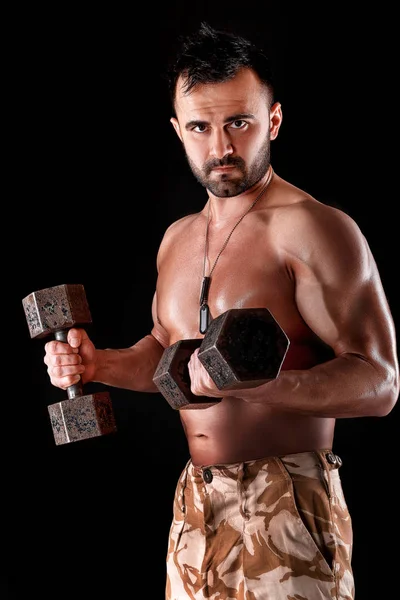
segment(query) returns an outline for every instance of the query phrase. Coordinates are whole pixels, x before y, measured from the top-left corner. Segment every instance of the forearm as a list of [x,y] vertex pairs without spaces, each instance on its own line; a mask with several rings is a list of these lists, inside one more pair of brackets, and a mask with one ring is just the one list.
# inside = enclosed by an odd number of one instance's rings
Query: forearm
[[122,388],[140,392],[157,392],[158,390],[153,381],[153,375],[163,353],[163,348],[159,343],[152,335],[148,335],[131,347],[123,349],[111,349],[97,350],[96,365],[94,380],[109,386]]
[[347,354],[306,370],[282,370],[277,378],[259,387],[243,391],[243,399],[249,402],[266,402],[271,406],[301,414],[324,417],[345,418],[364,416],[382,416],[388,414],[393,407],[397,399],[397,385],[396,370],[387,365],[380,365],[372,364],[356,355]]

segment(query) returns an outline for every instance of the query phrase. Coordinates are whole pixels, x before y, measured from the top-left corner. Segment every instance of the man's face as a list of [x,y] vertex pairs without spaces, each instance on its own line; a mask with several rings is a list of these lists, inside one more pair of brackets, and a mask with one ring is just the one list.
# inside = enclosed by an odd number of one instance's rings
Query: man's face
[[196,179],[216,196],[227,197],[238,195],[258,182],[266,172],[270,163],[270,151],[271,131],[275,138],[279,127],[273,127],[274,111],[280,112],[280,105],[276,104],[269,110],[270,103],[267,90],[251,70],[245,68],[234,78],[226,83],[199,85],[186,95],[182,90],[182,81],[178,81],[175,106],[177,118],[170,119],[182,142],[189,165]]

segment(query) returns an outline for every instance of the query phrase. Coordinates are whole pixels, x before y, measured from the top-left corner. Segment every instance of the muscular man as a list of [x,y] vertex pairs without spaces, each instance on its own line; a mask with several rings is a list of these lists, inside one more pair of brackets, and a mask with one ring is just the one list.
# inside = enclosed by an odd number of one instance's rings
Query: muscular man
[[277,138],[282,121],[282,109],[275,97],[267,58],[247,40],[202,25],[197,33],[185,40],[169,75],[174,117],[170,119],[194,175],[208,192],[202,211],[181,218],[166,230],[157,257],[158,278],[152,308],[154,326],[147,336],[125,349],[96,349],[84,330],[71,329],[67,344],[56,341],[47,342],[45,359],[52,384],[63,389],[81,379],[141,392],[158,392],[152,378],[165,348],[181,339],[204,337],[199,328],[199,298],[203,277],[211,277],[207,301],[210,320],[231,308],[268,307],[288,337],[291,343],[278,377],[254,388],[228,391],[218,390],[194,351],[189,363],[192,393],[220,400],[211,407],[180,412],[191,455],[177,484],[167,555],[166,600],[197,599],[278,600],[292,598],[351,600],[355,595],[352,568],[352,527],[339,476],[340,459],[333,450],[335,420],[339,418],[388,415],[398,399],[399,381],[394,325],[378,270],[367,242],[355,221],[342,211],[326,205],[280,177],[270,162],[270,143]]

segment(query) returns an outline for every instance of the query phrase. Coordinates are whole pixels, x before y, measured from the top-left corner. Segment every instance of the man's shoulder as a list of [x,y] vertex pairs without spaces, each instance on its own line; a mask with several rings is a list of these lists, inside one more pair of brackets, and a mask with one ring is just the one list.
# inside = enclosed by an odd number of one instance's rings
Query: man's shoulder
[[189,214],[181,217],[169,224],[165,231],[164,236],[164,241],[168,241],[182,234],[194,221],[199,215],[199,213],[192,213],[194,214]]
[[311,225],[315,226],[320,225],[322,229],[329,227],[352,227],[357,226],[353,218],[342,208],[337,204],[329,203],[321,199],[318,199],[305,191],[290,184],[284,187],[282,195],[282,201],[276,205],[278,217],[291,221],[294,220],[297,228],[305,227]]
[[322,198],[315,196],[312,191],[307,191],[280,177],[277,177],[277,183],[273,199],[276,207],[284,209],[288,213],[296,213],[299,215],[303,214],[305,218],[321,218],[351,220],[344,208],[340,206],[340,198],[335,202],[329,202]]
[[185,235],[190,235],[190,230],[188,234],[188,230],[198,218],[201,213],[193,213],[181,217],[177,219],[168,225],[165,231],[160,245],[159,252],[163,253],[172,247],[176,243],[184,238]]
[[270,206],[273,210],[271,222],[274,236],[277,243],[284,244],[290,254],[296,255],[299,250],[302,256],[316,256],[330,248],[334,248],[338,245],[350,245],[354,248],[363,246],[365,242],[364,237],[358,224],[343,208],[316,198],[301,189],[282,181],[281,187],[278,191],[275,206]]

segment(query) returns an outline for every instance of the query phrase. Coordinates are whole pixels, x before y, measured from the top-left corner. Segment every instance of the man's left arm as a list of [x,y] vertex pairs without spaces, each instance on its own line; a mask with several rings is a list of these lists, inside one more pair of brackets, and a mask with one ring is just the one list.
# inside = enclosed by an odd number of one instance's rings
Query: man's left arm
[[[281,370],[278,377],[251,389],[237,390],[233,393],[248,402],[265,403],[276,408],[318,417],[330,417],[385,416],[392,410],[399,396],[399,370],[396,347],[395,327],[376,263],[367,242],[356,223],[345,213],[328,208],[329,220],[324,209],[317,215],[305,215],[299,237],[307,241],[294,247],[297,252],[291,252],[290,268],[295,278],[295,299],[298,310],[310,329],[333,350],[334,358],[308,369],[300,370]],[[191,371],[193,393],[218,397],[232,394],[232,392],[218,390],[198,360]]]
[[304,232],[311,241],[306,253],[294,266],[296,282],[296,304],[304,320],[314,333],[334,351],[333,359],[306,370],[282,370],[277,378],[260,387],[245,391],[241,397],[249,401],[266,401],[271,405],[308,415],[331,417],[385,416],[393,409],[399,394],[399,371],[396,347],[395,327],[376,263],[366,240],[356,223],[347,215],[333,209],[329,223],[311,221]]

